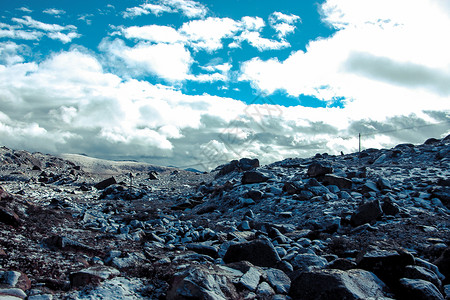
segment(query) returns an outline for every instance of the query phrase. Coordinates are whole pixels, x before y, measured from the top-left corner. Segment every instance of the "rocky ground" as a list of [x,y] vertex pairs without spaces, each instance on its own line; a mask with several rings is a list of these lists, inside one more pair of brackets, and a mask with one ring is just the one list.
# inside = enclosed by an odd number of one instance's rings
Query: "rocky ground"
[[308,159],[292,158],[261,167],[257,159],[241,159],[219,167],[212,172],[203,174],[133,162],[110,162],[77,155],[54,156],[0,148],[0,299],[335,299],[450,299],[450,137],[440,140],[431,138],[421,145],[403,144],[390,149],[368,149],[358,153],[336,156],[320,154]]

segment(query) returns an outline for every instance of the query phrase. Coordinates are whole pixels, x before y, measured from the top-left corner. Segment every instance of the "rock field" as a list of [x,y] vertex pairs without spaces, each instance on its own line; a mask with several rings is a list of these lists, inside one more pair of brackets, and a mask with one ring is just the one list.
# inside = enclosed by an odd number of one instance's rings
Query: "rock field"
[[310,158],[292,158],[261,167],[257,159],[243,158],[218,167],[210,173],[200,173],[133,162],[112,162],[75,155],[57,156],[0,148],[0,299],[23,299],[36,300],[59,299],[406,299],[450,299],[450,135],[443,139],[429,138],[423,145],[402,144],[390,149],[367,149],[359,153],[334,156],[323,153]]

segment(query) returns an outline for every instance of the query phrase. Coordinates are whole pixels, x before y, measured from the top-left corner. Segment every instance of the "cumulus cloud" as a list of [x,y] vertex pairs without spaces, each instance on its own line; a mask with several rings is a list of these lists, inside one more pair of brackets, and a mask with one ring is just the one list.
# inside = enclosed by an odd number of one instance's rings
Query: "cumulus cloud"
[[43,13],[51,15],[53,15],[57,16],[62,15],[66,13],[66,11],[58,9],[52,8],[48,8],[43,11]]
[[278,37],[281,38],[285,37],[286,35],[295,31],[296,27],[294,24],[298,22],[301,22],[301,18],[299,16],[292,14],[288,15],[280,12],[273,12],[269,18],[269,22],[272,28],[276,30],[278,34]]
[[[447,87],[449,59],[450,45],[442,40],[442,36],[450,33],[450,18],[432,1],[411,2],[399,1],[394,4],[388,1],[346,1],[329,0],[323,4],[321,9],[323,20],[339,30],[329,38],[312,41],[307,45],[306,50],[293,52],[287,59],[280,61],[276,58],[265,60],[255,58],[242,64],[242,80],[248,80],[255,88],[271,93],[277,90],[283,90],[295,97],[302,95],[310,95],[325,101],[333,101],[337,98],[346,98],[345,108],[361,116],[382,119],[389,115],[405,115],[426,110],[449,110],[442,96],[449,96]],[[417,14],[427,22],[417,22]],[[430,34],[439,31],[444,35]],[[403,8],[408,5],[408,11]]]
[[132,18],[144,15],[152,14],[158,16],[164,13],[180,13],[190,18],[204,17],[207,13],[207,9],[205,6],[198,2],[190,0],[160,0],[157,4],[145,3],[139,6],[135,7],[128,8],[122,14],[124,18]]
[[222,39],[234,36],[236,32],[240,30],[240,24],[239,22],[229,18],[216,18],[210,17],[203,20],[196,20],[185,23],[182,26],[179,30],[180,33],[187,37],[189,43],[194,49],[199,50],[214,51],[223,48]]
[[11,65],[25,61],[24,60],[24,59],[20,54],[25,47],[17,44],[13,42],[0,42],[0,64],[9,65]]
[[154,44],[142,42],[133,47],[128,47],[123,40],[117,39],[113,41],[104,40],[100,46],[100,49],[104,50],[110,55],[112,60],[118,59],[124,63],[126,68],[131,68],[134,73],[138,75],[147,74],[152,74],[172,82],[184,80],[189,72],[193,60],[190,53],[182,43],[165,44],[165,43]]

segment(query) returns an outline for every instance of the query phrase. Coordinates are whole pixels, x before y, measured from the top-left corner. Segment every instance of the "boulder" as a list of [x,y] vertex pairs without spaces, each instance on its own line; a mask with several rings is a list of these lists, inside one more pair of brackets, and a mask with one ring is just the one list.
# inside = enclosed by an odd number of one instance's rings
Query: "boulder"
[[258,269],[254,267],[250,267],[247,272],[245,272],[243,276],[240,278],[239,283],[241,286],[251,291],[255,291],[257,288],[259,284],[261,276],[261,274]]
[[70,274],[69,277],[70,283],[73,288],[83,287],[87,285],[96,285],[103,281],[114,277],[120,275],[120,272],[116,269],[111,267],[105,266],[96,266],[78,271]]
[[114,177],[110,177],[110,178],[104,180],[94,185],[95,188],[99,190],[102,190],[112,185],[117,183]]
[[80,252],[97,255],[98,254],[102,254],[97,250],[91,247],[80,242],[76,241],[64,236],[55,235],[53,236],[48,238],[44,240],[44,242],[50,249],[68,251]]
[[200,243],[190,243],[192,244],[187,244],[186,247],[187,249],[195,252],[201,254],[207,255],[213,258],[218,258],[218,248],[216,247]]
[[339,176],[332,174],[326,174],[323,180],[325,184],[331,185],[335,185],[339,187],[339,189],[351,189],[352,187],[352,181],[349,179]]
[[348,300],[375,299],[380,299],[389,296],[387,289],[383,282],[376,277],[373,273],[364,270],[356,269],[346,271],[331,269],[325,269],[321,270],[314,270],[301,273],[292,281],[289,295],[294,299],[315,300],[344,299]]
[[399,282],[399,289],[395,295],[400,299],[404,299],[427,300],[444,300],[444,298],[440,291],[436,287],[436,286],[429,282],[421,279],[417,279],[401,278]]
[[14,227],[18,227],[20,226],[22,222],[17,214],[12,210],[6,207],[0,207],[0,222],[5,223],[3,224],[9,225]]
[[267,279],[268,282],[278,294],[287,294],[290,288],[291,282],[290,278],[282,271],[278,269],[272,268],[266,269]]
[[225,254],[223,258],[224,262],[227,263],[243,261],[248,261],[253,264],[257,266],[266,267],[272,267],[277,264],[280,260],[280,258],[272,243],[266,239],[260,239],[251,241],[239,243],[230,245]]
[[270,178],[261,173],[256,171],[247,171],[243,174],[241,182],[243,184],[249,184],[266,182],[266,181]]
[[439,270],[445,277],[444,284],[446,284],[450,283],[450,246],[444,250],[440,256],[434,263],[439,269]]
[[321,163],[317,162],[313,162],[313,163],[309,165],[307,172],[308,176],[313,177],[317,177],[322,176],[326,174],[329,174],[333,172],[333,168],[329,166],[326,166]]
[[424,267],[414,265],[410,265],[405,267],[404,277],[406,278],[413,279],[420,279],[428,281],[432,283],[439,289],[441,288],[442,284],[437,275],[432,271]]
[[375,220],[383,214],[383,212],[381,208],[379,200],[372,200],[374,201],[369,201],[359,206],[356,212],[352,214],[350,221],[351,225],[355,227],[359,226],[363,224],[368,223]]
[[386,197],[383,199],[382,210],[386,215],[393,215],[391,216],[397,215],[400,211],[400,210],[397,204],[396,205],[390,197]]
[[376,275],[389,286],[396,286],[399,279],[402,278],[405,271],[405,266],[414,264],[414,257],[410,253],[403,250],[374,250],[369,252],[359,254],[357,258],[357,264],[359,268],[372,272]]
[[298,270],[302,272],[305,271],[309,271],[313,269],[324,268],[328,262],[325,258],[322,257],[315,254],[306,253],[302,253],[297,255],[292,259],[291,264],[293,265],[294,269],[294,270]]
[[239,296],[232,282],[231,275],[226,270],[218,268],[212,266],[210,267],[200,265],[196,266],[191,266],[188,268],[175,274],[172,280],[171,286],[167,293],[166,299],[170,300],[187,299],[212,299],[216,300],[239,299]]

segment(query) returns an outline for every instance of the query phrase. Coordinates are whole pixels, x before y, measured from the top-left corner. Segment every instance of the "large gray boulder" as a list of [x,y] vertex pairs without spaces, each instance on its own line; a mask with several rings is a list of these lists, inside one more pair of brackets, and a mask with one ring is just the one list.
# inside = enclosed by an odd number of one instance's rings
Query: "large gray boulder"
[[222,300],[239,298],[237,291],[232,282],[232,274],[223,269],[199,265],[197,266],[192,266],[175,274],[173,278],[171,286],[167,294],[167,299],[170,300],[189,299]]
[[347,299],[345,300],[381,299],[388,297],[387,289],[384,283],[380,280],[372,273],[364,270],[356,269],[345,271],[333,269],[325,269],[321,270],[313,270],[301,273],[292,282],[289,294],[293,299],[316,300]]

